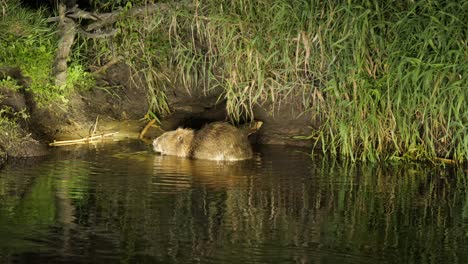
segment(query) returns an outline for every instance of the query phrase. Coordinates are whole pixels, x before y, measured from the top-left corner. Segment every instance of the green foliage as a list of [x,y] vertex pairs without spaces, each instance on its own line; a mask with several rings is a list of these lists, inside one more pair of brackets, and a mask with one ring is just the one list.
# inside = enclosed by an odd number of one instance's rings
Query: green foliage
[[91,73],[88,72],[83,65],[84,64],[80,61],[71,64],[68,68],[68,72],[66,88],[69,90],[80,89],[89,89],[95,86],[95,80]]
[[48,27],[41,11],[33,12],[29,10],[22,8],[17,4],[10,3],[8,7],[7,13],[0,21],[0,65],[15,66],[19,66],[25,75],[33,78],[31,89],[38,93],[44,92],[49,88],[51,67],[55,50],[55,43],[54,32]]
[[65,101],[66,96],[77,87],[81,87],[88,88],[94,85],[93,79],[85,70],[82,65],[83,61],[74,60],[68,70],[67,86],[63,87],[55,87],[51,78],[52,65],[57,47],[57,35],[52,26],[47,23],[44,10],[40,10],[34,11],[21,7],[18,1],[10,1],[4,10],[6,13],[0,21],[0,65],[12,66],[16,66],[20,67],[24,75],[32,79],[30,88],[38,97],[39,102],[46,102],[54,100],[60,100]]
[[[18,84],[16,80],[12,79],[9,75],[6,79],[0,80],[0,87],[5,87],[12,90],[19,90],[21,88]],[[0,100],[2,98],[1,94],[0,96]]]

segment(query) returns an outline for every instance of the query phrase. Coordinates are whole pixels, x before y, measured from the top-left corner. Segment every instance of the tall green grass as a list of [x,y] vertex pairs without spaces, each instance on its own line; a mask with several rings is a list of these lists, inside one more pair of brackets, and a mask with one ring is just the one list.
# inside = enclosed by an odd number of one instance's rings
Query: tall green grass
[[284,102],[293,103],[322,123],[311,136],[324,152],[348,157],[354,160],[412,159],[423,160],[444,157],[462,161],[468,158],[468,113],[465,103],[468,99],[466,21],[461,10],[467,10],[468,4],[460,1],[401,1],[397,3],[382,1],[248,1],[193,1],[190,8],[178,8],[173,11],[166,29],[171,44],[167,68],[177,73],[171,81],[180,83],[188,90],[202,88],[207,91],[222,86],[230,115],[235,119],[253,115],[252,106],[272,102],[276,112]]

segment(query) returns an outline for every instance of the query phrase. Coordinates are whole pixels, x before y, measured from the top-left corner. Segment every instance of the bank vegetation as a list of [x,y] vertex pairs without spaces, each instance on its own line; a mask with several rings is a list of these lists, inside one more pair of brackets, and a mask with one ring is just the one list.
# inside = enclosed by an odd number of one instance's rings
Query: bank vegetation
[[[67,95],[72,89],[92,87],[92,72],[111,62],[120,61],[130,66],[135,75],[143,76],[148,89],[149,112],[162,117],[172,111],[166,100],[169,87],[183,87],[188,93],[207,92],[220,89],[219,101],[225,100],[229,116],[233,121],[255,119],[253,108],[257,105],[266,105],[273,115],[291,104],[301,109],[300,115],[310,116],[312,126],[311,135],[296,135],[313,141],[314,148],[327,154],[365,161],[394,160],[448,160],[463,162],[468,159],[468,79],[467,21],[463,10],[468,10],[468,3],[464,1],[386,1],[370,0],[354,1],[222,0],[200,1],[194,0],[172,2],[128,1],[91,1],[96,12],[112,12],[121,6],[123,13],[110,27],[119,30],[117,34],[104,38],[91,38],[81,34],[76,38],[71,55],[67,84],[57,88],[50,79],[50,71],[56,49],[57,36],[54,32],[54,25],[46,22],[45,10],[35,11],[27,10],[16,1],[6,1],[0,28],[0,65],[20,65],[25,75],[32,77],[31,88],[45,100],[67,100]],[[138,18],[126,17],[124,12],[143,5],[156,6],[161,10]]]

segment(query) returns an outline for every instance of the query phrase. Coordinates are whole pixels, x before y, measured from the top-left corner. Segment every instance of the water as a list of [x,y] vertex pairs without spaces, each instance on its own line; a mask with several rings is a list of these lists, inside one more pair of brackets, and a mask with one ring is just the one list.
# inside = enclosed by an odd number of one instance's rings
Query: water
[[223,163],[185,159],[154,154],[147,146],[137,142],[122,142],[108,145],[62,148],[49,157],[29,160],[19,160],[6,164],[0,172],[0,263],[266,263],[468,263],[468,217],[467,172],[462,168],[437,168],[425,165],[351,165],[317,157],[312,159],[300,149],[268,146],[259,148],[253,160],[234,163]]

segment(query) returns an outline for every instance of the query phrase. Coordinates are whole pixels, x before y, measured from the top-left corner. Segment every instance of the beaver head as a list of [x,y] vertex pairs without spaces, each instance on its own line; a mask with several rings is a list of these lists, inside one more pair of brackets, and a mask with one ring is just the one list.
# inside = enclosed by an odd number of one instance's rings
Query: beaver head
[[154,151],[159,152],[164,155],[174,155],[178,156],[185,157],[189,156],[190,148],[194,135],[194,131],[190,129],[177,128],[177,130],[164,133],[153,141],[153,147]]

